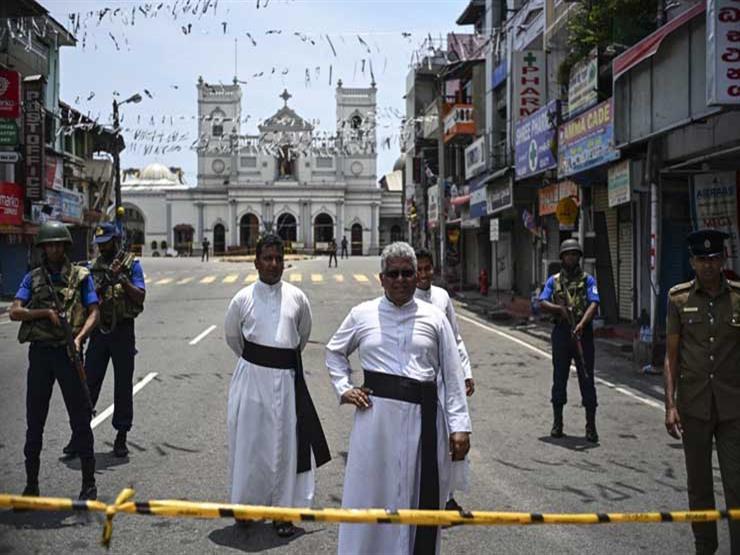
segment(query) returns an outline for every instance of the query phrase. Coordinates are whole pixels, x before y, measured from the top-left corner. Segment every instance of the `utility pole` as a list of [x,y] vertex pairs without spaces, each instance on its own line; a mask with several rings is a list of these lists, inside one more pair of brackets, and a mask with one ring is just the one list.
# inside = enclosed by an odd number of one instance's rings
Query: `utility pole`
[[113,153],[114,173],[115,209],[115,215],[116,225],[119,231],[122,232],[122,218],[124,211],[122,207],[121,192],[120,167],[121,136],[119,110],[119,106],[129,103],[137,103],[141,102],[142,98],[140,94],[136,93],[122,102],[118,102],[115,98],[113,101],[113,109],[114,143]]

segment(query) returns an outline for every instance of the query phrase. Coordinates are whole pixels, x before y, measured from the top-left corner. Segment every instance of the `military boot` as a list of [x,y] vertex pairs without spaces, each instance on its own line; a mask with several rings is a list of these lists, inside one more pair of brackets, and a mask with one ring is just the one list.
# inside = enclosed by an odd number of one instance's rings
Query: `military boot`
[[586,418],[585,437],[588,442],[593,443],[599,443],[599,437],[596,428],[595,420],[596,408],[594,407],[592,408],[586,408]]
[[62,451],[65,458],[75,458],[78,454],[75,443],[74,436],[72,436],[69,441],[68,444],[64,447]]
[[40,458],[34,458],[28,459],[28,457],[25,461],[26,477],[26,485],[22,494],[23,496],[34,497],[38,497],[40,493],[39,488],[38,477],[40,466]]
[[553,425],[550,434],[551,438],[562,438],[564,434],[563,431],[563,405],[557,405],[553,404]]
[[116,438],[114,442],[113,452],[115,457],[121,458],[126,457],[129,453],[126,443],[127,437],[127,432],[123,431],[118,431]]
[[81,490],[78,499],[81,500],[97,500],[97,491],[95,477],[95,457],[89,457],[87,458],[81,458],[82,482]]

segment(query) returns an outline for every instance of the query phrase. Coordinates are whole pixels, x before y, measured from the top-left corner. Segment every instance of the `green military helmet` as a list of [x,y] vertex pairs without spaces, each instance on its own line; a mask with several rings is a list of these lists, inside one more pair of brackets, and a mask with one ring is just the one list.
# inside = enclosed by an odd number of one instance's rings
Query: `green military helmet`
[[570,238],[565,240],[561,243],[559,255],[561,256],[567,252],[573,251],[577,251],[583,257],[583,250],[578,240]]
[[66,226],[62,222],[56,221],[48,221],[42,224],[38,233],[35,244],[39,246],[46,243],[59,242],[63,242],[71,244],[73,241],[70,233]]

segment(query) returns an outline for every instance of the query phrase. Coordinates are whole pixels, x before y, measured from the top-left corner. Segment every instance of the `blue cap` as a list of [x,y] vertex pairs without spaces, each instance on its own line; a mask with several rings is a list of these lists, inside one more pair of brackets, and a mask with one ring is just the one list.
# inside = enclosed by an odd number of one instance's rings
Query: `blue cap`
[[690,233],[687,237],[690,253],[694,256],[703,256],[712,257],[724,254],[724,240],[730,237],[727,233],[714,229],[702,229]]
[[114,223],[101,223],[95,230],[93,243],[98,244],[105,243],[114,238],[119,238],[120,234]]

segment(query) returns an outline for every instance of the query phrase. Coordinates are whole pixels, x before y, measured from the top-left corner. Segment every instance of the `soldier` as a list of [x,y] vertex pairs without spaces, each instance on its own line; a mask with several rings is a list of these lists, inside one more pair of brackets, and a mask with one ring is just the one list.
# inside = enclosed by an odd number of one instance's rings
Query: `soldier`
[[[712,462],[713,439],[716,447],[727,508],[740,508],[740,361],[740,282],[729,281],[721,273],[725,262],[724,241],[729,235],[716,230],[707,229],[693,232],[687,238],[695,279],[675,286],[669,292],[666,329],[667,349],[664,374],[665,386],[666,428],[670,435],[683,441],[687,474],[690,510],[710,510],[715,508]],[[697,554],[713,554],[718,548],[716,523],[692,523]],[[740,555],[740,521],[729,521],[731,553]]]
[[22,322],[18,336],[20,343],[29,342],[29,367],[27,381],[26,409],[27,429],[24,451],[27,482],[23,494],[27,496],[39,496],[38,480],[43,433],[55,379],[59,382],[81,459],[82,483],[79,500],[97,499],[93,435],[90,425],[92,412],[83,375],[78,374],[74,363],[86,339],[99,320],[98,299],[88,269],[70,263],[65,251],[72,242],[71,234],[61,222],[50,221],[41,225],[36,242],[43,252],[42,265],[25,275],[11,307],[10,320]]
[[[113,451],[115,457],[125,457],[129,454],[126,443],[127,433],[131,428],[133,417],[133,386],[134,362],[136,354],[134,320],[143,310],[145,295],[145,282],[141,265],[132,253],[127,253],[120,245],[120,234],[114,223],[104,223],[96,228],[94,242],[98,247],[100,255],[91,262],[90,269],[100,301],[100,326],[92,333],[86,354],[86,364],[87,378],[93,405],[97,403],[110,358],[113,362],[114,376],[114,408],[112,424],[117,431]],[[65,455],[75,456],[75,434],[63,451]]]
[[548,279],[539,298],[543,310],[555,316],[555,323],[551,336],[552,340],[553,384],[551,398],[554,416],[550,437],[557,438],[563,437],[563,407],[567,401],[567,383],[570,371],[571,361],[575,361],[582,401],[586,414],[586,425],[585,436],[587,441],[595,444],[599,441],[595,421],[597,402],[594,378],[594,362],[595,356],[592,320],[597,311],[600,301],[595,278],[582,270],[579,262],[584,252],[576,239],[566,239],[561,243],[560,254],[562,266],[561,271]]

